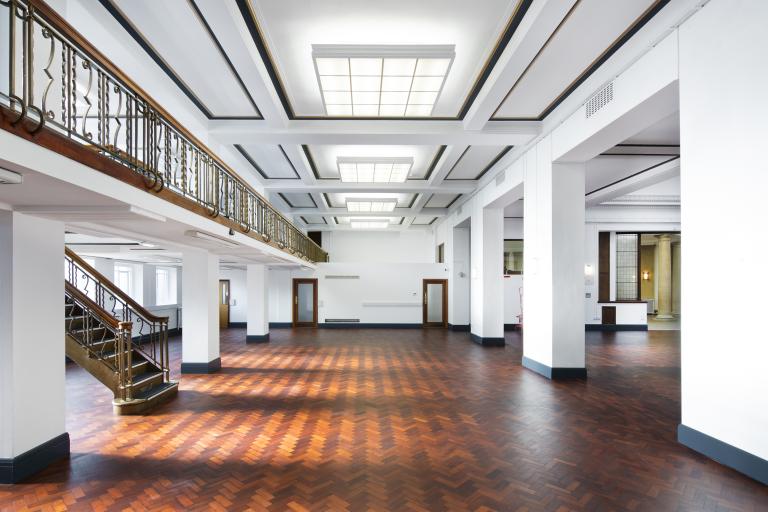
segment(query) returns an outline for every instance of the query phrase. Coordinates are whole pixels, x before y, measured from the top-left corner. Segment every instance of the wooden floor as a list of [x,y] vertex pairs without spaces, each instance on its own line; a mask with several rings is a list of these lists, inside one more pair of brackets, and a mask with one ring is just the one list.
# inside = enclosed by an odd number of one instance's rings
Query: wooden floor
[[[520,367],[521,341],[517,334],[508,332],[506,348],[484,348],[470,343],[467,334],[433,330],[273,330],[270,344],[245,346],[242,328],[223,332],[221,373],[182,378],[179,397],[148,417],[120,417],[112,415],[109,391],[78,367],[67,368],[67,427],[72,439],[72,457],[23,484],[0,487],[0,510],[184,510],[481,511],[747,511],[768,510],[768,489],[683,447],[674,440],[680,411],[679,333],[667,331],[608,334],[588,333],[588,380],[554,383]],[[176,373],[179,366],[180,341],[172,343]]]

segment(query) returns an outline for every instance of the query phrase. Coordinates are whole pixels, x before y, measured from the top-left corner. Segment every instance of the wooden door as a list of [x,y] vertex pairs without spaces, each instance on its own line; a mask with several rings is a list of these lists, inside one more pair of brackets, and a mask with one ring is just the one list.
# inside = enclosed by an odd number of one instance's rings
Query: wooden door
[[616,306],[602,306],[602,325],[616,325]]
[[318,320],[318,298],[317,279],[301,278],[295,278],[293,281],[293,327],[316,327]]
[[423,327],[447,327],[448,301],[448,294],[447,289],[448,285],[448,281],[444,279],[423,279]]
[[220,280],[219,285],[219,314],[220,328],[224,329],[229,327],[230,319],[230,280]]

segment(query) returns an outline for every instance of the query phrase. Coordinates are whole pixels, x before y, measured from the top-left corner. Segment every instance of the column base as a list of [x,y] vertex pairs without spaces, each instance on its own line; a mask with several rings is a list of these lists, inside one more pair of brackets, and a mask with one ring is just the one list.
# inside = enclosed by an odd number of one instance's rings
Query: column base
[[263,343],[269,342],[269,333],[267,333],[263,335],[246,335],[246,344],[250,344]]
[[539,374],[551,380],[578,379],[583,379],[587,377],[587,368],[553,368],[524,356],[522,360],[522,366]]
[[216,359],[206,363],[192,362],[182,362],[181,367],[181,374],[209,374],[217,372],[221,369],[221,362],[220,358],[216,358]]
[[482,346],[487,347],[500,347],[505,346],[505,339],[502,337],[482,337],[473,333],[470,334],[472,341]]
[[42,470],[51,464],[62,459],[68,458],[70,454],[70,441],[69,434],[66,432],[28,451],[13,458],[7,459],[0,459],[0,484],[10,484],[17,483]]
[[756,480],[764,485],[768,485],[768,461],[682,424],[677,428],[677,438],[680,443],[697,452]]

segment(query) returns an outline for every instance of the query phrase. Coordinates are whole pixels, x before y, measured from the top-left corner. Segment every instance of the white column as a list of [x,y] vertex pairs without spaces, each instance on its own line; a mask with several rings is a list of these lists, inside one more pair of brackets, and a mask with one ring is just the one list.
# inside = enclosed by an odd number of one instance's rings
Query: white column
[[219,257],[206,251],[189,249],[183,253],[182,283],[182,373],[212,373],[218,371],[221,366],[219,346],[219,320],[218,291]]
[[262,264],[251,264],[247,266],[247,324],[246,343],[256,343],[269,341],[269,331],[268,268]]
[[547,136],[527,157],[525,174],[524,235],[523,365],[549,378],[586,376],[585,361],[584,293],[585,287],[584,262],[585,212],[585,164],[564,164],[551,162],[551,141]]
[[673,319],[672,310],[672,265],[671,242],[671,235],[667,234],[663,234],[658,237],[658,243],[657,247],[659,264],[656,270],[658,281],[658,313],[656,317],[657,320]]
[[495,208],[481,208],[471,216],[471,282],[470,327],[472,340],[485,346],[504,346],[503,250],[504,228],[503,209]]
[[449,322],[453,330],[468,330],[470,322],[470,228],[452,228],[448,227],[451,232],[451,247],[449,252],[453,260],[446,263],[452,263],[452,279],[449,289]]
[[[686,445],[768,485],[768,380],[765,320],[768,309],[765,292],[768,287],[765,258],[768,245],[764,235],[768,210],[765,192],[768,188],[768,165],[765,157],[768,69],[764,64],[768,38],[764,20],[768,19],[768,2],[712,0],[690,17],[679,29],[681,173],[681,226],[686,248],[682,251],[681,420],[677,438]],[[718,247],[716,260],[712,258],[714,246]]]
[[63,223],[0,210],[0,483],[16,482],[69,454],[69,437],[65,430],[65,354],[64,331],[64,227]]

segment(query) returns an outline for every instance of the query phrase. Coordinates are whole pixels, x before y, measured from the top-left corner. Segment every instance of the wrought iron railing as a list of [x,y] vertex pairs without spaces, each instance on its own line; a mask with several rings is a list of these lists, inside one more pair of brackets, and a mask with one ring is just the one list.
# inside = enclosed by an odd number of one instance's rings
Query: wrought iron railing
[[132,400],[132,327],[131,323],[117,320],[102,308],[85,293],[70,283],[65,281],[65,331],[83,347],[87,350],[89,355],[98,360],[116,375],[116,397],[125,401]]
[[117,322],[127,323],[131,325],[128,342],[132,348],[138,351],[143,357],[162,370],[164,382],[170,382],[168,340],[168,317],[161,317],[152,314],[71,250],[66,248],[65,257],[65,281],[72,287],[78,290]]
[[327,262],[327,254],[260,195],[43,2],[39,0],[0,0],[0,11],[5,10],[6,23],[0,24],[0,58],[7,61],[7,72],[0,71],[0,95],[13,125],[22,125],[33,134],[45,128],[53,130],[131,169],[142,177],[147,188],[159,192],[165,189],[203,206],[211,217],[221,216],[235,223],[243,232],[306,260],[316,262]]

